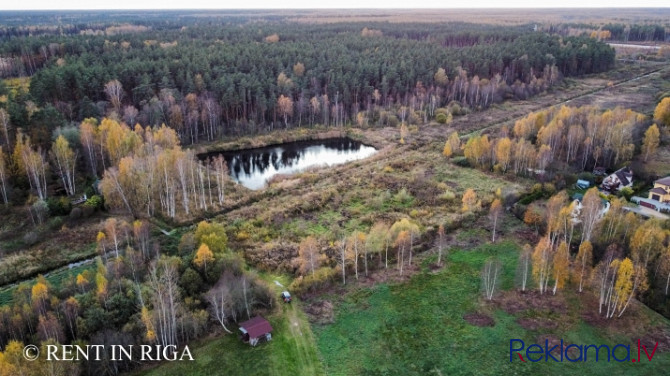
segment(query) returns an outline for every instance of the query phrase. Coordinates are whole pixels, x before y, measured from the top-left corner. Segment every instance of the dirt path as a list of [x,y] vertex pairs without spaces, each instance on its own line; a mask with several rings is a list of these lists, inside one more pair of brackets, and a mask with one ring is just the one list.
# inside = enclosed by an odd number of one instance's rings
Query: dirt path
[[[281,344],[277,343],[273,345],[281,345],[280,350],[272,353],[273,363],[279,367],[290,358],[293,368],[298,371],[295,375],[313,376],[311,375],[326,375],[318,353],[315,339],[309,323],[305,314],[301,307],[301,302],[293,295],[293,301],[288,304],[280,301],[281,307],[281,314],[285,327],[281,334],[277,333],[277,335],[282,335]],[[272,285],[277,296],[289,286],[289,281],[288,277],[278,275],[274,273],[269,273],[260,276]],[[273,373],[280,376],[286,373],[282,371],[278,371]]]
[[289,331],[293,339],[295,346],[295,350],[297,365],[302,375],[324,375],[323,365],[318,360],[318,356],[315,339],[305,315],[300,307],[300,303],[294,300],[291,304],[286,304],[283,311],[286,316],[287,323],[289,327]]

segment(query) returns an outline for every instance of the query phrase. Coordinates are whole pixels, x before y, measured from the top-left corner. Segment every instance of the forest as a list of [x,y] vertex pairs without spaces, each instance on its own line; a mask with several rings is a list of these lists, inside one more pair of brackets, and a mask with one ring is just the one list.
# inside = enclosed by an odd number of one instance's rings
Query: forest
[[[417,123],[435,117],[435,110],[453,102],[470,109],[481,109],[510,98],[526,98],[557,84],[563,76],[574,76],[605,71],[613,66],[615,52],[605,44],[589,37],[561,37],[534,32],[525,27],[502,28],[498,26],[483,28],[462,24],[446,24],[433,27],[429,33],[414,24],[337,24],[333,25],[269,24],[252,23],[219,27],[198,25],[175,29],[143,28],[117,33],[8,38],[0,45],[1,71],[5,77],[31,75],[29,92],[18,92],[9,99],[8,111],[13,126],[31,129],[31,139],[43,146],[56,127],[92,117],[99,118],[113,110],[116,117],[129,124],[156,125],[165,124],[178,131],[185,144],[227,135],[247,134],[295,126],[361,124],[395,125],[399,122]],[[40,110],[32,114],[25,103],[34,103]],[[107,87],[108,82],[115,82],[116,88]],[[47,125],[40,119],[49,118]]]

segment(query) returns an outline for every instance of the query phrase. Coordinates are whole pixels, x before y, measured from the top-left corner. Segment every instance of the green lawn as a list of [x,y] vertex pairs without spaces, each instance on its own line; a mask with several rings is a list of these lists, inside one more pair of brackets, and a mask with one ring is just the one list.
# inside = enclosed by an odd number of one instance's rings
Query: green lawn
[[[504,276],[507,287],[511,287],[516,263],[516,246],[510,243],[495,246],[486,245],[471,251],[455,251],[449,256],[448,267],[436,274],[424,273],[414,276],[409,283],[397,285],[381,285],[368,289],[362,289],[345,297],[336,314],[336,323],[315,329],[317,343],[328,375],[501,375],[505,374],[532,375],[555,375],[578,374],[603,375],[644,375],[653,373],[662,374],[670,365],[670,354],[657,352],[652,363],[641,364],[608,362],[591,363],[525,363],[509,361],[509,340],[515,338],[523,339],[528,347],[540,335],[548,332],[524,330],[516,321],[515,317],[492,307],[488,307],[496,322],[494,327],[476,327],[463,320],[463,313],[479,311],[480,271],[485,259],[496,253],[504,265]],[[577,344],[614,344],[610,339],[591,326],[581,323],[558,329],[551,334]]]

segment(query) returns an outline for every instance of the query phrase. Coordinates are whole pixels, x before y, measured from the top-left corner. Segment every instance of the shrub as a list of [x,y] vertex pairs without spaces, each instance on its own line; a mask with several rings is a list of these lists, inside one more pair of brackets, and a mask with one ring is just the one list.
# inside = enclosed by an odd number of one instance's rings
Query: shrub
[[630,199],[633,195],[634,194],[634,190],[632,188],[628,187],[625,187],[620,190],[619,189],[618,195],[623,197],[628,201],[630,201]]
[[470,164],[467,158],[463,156],[459,156],[451,159],[451,162],[461,167],[470,167]]
[[49,229],[53,230],[57,230],[61,228],[62,227],[64,222],[62,217],[55,217],[50,220],[48,224]]
[[76,220],[81,218],[83,214],[82,208],[76,207],[71,210],[69,217],[70,220]]
[[100,209],[102,208],[104,203],[102,197],[98,195],[94,195],[90,197],[89,197],[85,203],[83,205],[94,209],[95,210]]
[[336,269],[328,267],[323,267],[316,270],[315,271],[314,275],[310,274],[296,278],[289,287],[289,290],[296,292],[297,294],[301,294],[310,291],[326,287],[331,283],[338,274]]
[[447,115],[446,115],[443,113],[438,113],[436,116],[436,121],[441,124],[446,124],[447,122]]
[[236,234],[236,240],[239,241],[244,241],[249,239],[250,237],[249,233],[243,230]]
[[26,233],[23,237],[23,241],[26,245],[31,246],[37,243],[39,239],[39,237],[38,233],[34,231],[31,231]]
[[401,204],[405,205],[410,203],[413,198],[411,194],[408,192],[406,188],[402,188],[394,197],[394,200]]
[[456,199],[456,194],[452,191],[448,189],[444,191],[444,193],[440,195],[440,198],[443,200],[450,202]]
[[54,197],[46,199],[46,201],[50,216],[63,216],[69,214],[72,208],[72,206],[68,198],[64,197]]

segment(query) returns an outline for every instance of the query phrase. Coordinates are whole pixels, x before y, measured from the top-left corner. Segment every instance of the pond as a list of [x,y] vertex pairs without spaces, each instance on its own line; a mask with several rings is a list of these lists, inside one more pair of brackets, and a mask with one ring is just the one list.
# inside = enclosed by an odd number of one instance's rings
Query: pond
[[310,167],[321,166],[332,166],[369,157],[377,151],[375,148],[349,138],[333,138],[321,140],[299,141],[259,148],[220,152],[213,152],[200,156],[206,158],[222,155],[226,161],[232,178],[249,189],[257,190],[265,187],[267,180],[278,174],[290,174],[302,171]]

